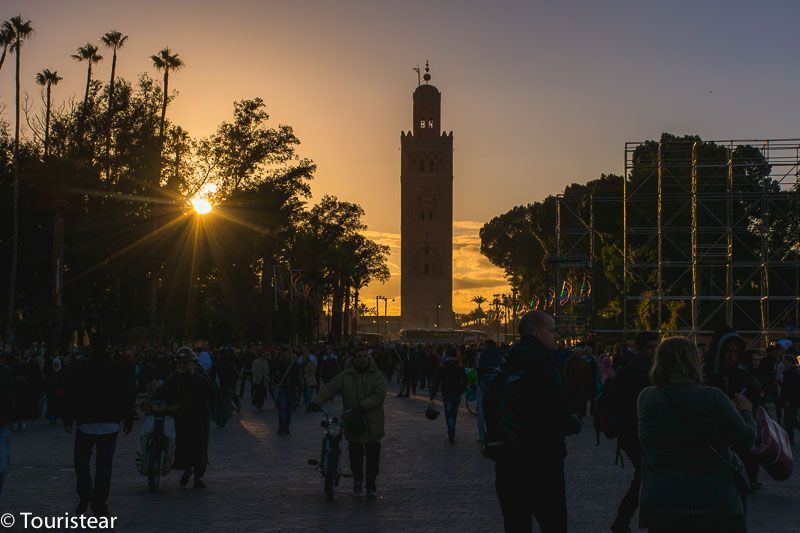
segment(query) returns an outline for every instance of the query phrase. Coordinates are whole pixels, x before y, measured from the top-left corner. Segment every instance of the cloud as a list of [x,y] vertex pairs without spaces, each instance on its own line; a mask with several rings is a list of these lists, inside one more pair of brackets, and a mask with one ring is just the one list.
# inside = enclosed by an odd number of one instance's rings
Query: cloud
[[465,220],[458,220],[453,222],[454,230],[464,230],[473,231],[477,233],[481,228],[484,224],[484,222]]

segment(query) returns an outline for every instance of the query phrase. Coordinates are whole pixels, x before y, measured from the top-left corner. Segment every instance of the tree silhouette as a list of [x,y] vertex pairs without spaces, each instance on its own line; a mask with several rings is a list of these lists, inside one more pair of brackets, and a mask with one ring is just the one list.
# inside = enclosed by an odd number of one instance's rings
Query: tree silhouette
[[115,80],[117,57],[118,50],[123,47],[128,37],[117,30],[113,30],[104,34],[101,39],[105,46],[112,50],[112,61],[108,93],[107,118],[105,137],[105,154],[106,178],[109,179],[111,171],[111,159],[110,155],[112,122],[114,110]]
[[45,157],[49,155],[49,139],[50,129],[51,107],[51,96],[52,86],[56,85],[63,79],[58,75],[57,71],[50,71],[49,69],[45,69],[35,75],[35,79],[36,83],[44,87],[46,92],[46,105],[45,126],[44,149],[44,153]]
[[13,36],[12,50],[15,54],[15,127],[13,155],[14,163],[13,194],[13,217],[11,265],[9,276],[9,290],[6,329],[6,338],[11,340],[13,333],[13,325],[15,304],[16,284],[19,250],[19,204],[20,170],[20,86],[21,51],[23,43],[33,31],[30,20],[24,21],[22,17],[18,15],[3,23],[3,30]]
[[80,62],[86,61],[87,65],[87,74],[85,92],[82,107],[82,112],[84,116],[88,111],[88,102],[92,76],[92,66],[103,59],[101,55],[98,54],[98,47],[91,43],[87,43],[83,46],[78,48],[77,53],[71,55],[72,58]]
[[2,46],[2,52],[0,55],[0,70],[1,70],[5,60],[9,47],[14,43],[15,39],[15,35],[13,31],[4,24],[0,29],[0,46]]
[[177,53],[173,54],[169,48],[165,48],[150,57],[156,70],[163,71],[163,81],[161,115],[159,125],[159,140],[160,144],[159,155],[163,146],[166,118],[166,111],[169,98],[169,91],[168,93],[170,71],[174,71],[183,67],[184,63]]
[[484,296],[480,295],[476,295],[470,300],[477,305],[474,315],[478,322],[480,324],[485,314],[481,306],[488,300]]

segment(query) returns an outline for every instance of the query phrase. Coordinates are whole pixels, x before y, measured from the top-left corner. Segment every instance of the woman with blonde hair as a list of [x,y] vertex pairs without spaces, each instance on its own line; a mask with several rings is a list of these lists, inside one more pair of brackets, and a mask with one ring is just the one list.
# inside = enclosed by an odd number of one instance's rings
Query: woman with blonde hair
[[701,362],[696,345],[684,337],[671,337],[662,341],[657,349],[650,375],[653,385],[643,390],[638,401],[639,434],[643,451],[643,468],[640,501],[640,527],[649,529],[651,533],[673,532],[690,533],[705,531],[746,532],[745,509],[746,475],[735,452],[745,453],[752,448],[754,440],[752,404],[744,395],[736,395],[733,402],[718,388],[703,385]]

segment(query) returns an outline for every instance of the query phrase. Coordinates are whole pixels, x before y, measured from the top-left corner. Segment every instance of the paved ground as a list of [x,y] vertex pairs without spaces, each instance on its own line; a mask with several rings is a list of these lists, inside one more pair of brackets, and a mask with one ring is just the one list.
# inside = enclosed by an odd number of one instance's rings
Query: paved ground
[[[350,479],[345,479],[334,503],[324,502],[321,477],[306,461],[318,456],[321,434],[320,415],[297,411],[290,436],[277,436],[277,413],[271,408],[262,412],[246,411],[223,431],[212,430],[207,490],[180,489],[176,471],[163,480],[159,494],[147,493],[146,479],[138,474],[133,463],[139,440],[134,434],[120,438],[116,451],[110,509],[118,518],[116,530],[127,532],[163,531],[178,532],[211,531],[430,531],[489,532],[502,531],[502,520],[493,490],[493,465],[480,456],[474,417],[462,409],[455,447],[448,444],[443,418],[433,422],[424,419],[425,398],[397,399],[392,386],[386,401],[387,436],[383,443],[378,500],[370,500],[350,494]],[[0,502],[0,513],[29,511],[42,515],[72,514],[75,503],[71,436],[41,421],[12,436],[12,463]],[[592,431],[570,438],[567,477],[570,532],[606,532],[618,502],[627,487],[632,470],[614,467],[612,441],[604,440],[595,448]],[[762,475],[765,486],[750,500],[749,515],[750,531],[762,533],[799,531],[800,477],[797,473],[789,481],[779,484]]]

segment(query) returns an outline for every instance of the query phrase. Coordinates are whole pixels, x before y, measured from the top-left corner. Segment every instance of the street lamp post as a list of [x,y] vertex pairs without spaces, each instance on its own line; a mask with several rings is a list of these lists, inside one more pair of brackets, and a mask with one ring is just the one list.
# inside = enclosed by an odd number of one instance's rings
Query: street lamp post
[[439,324],[439,312],[441,308],[441,304],[437,304],[436,308],[435,321],[434,327],[437,328],[438,328]]
[[385,314],[386,316],[387,302],[387,297],[378,295],[380,296],[376,296],[376,334],[379,334],[379,326],[380,322],[379,317],[379,301],[382,300],[385,302]]

